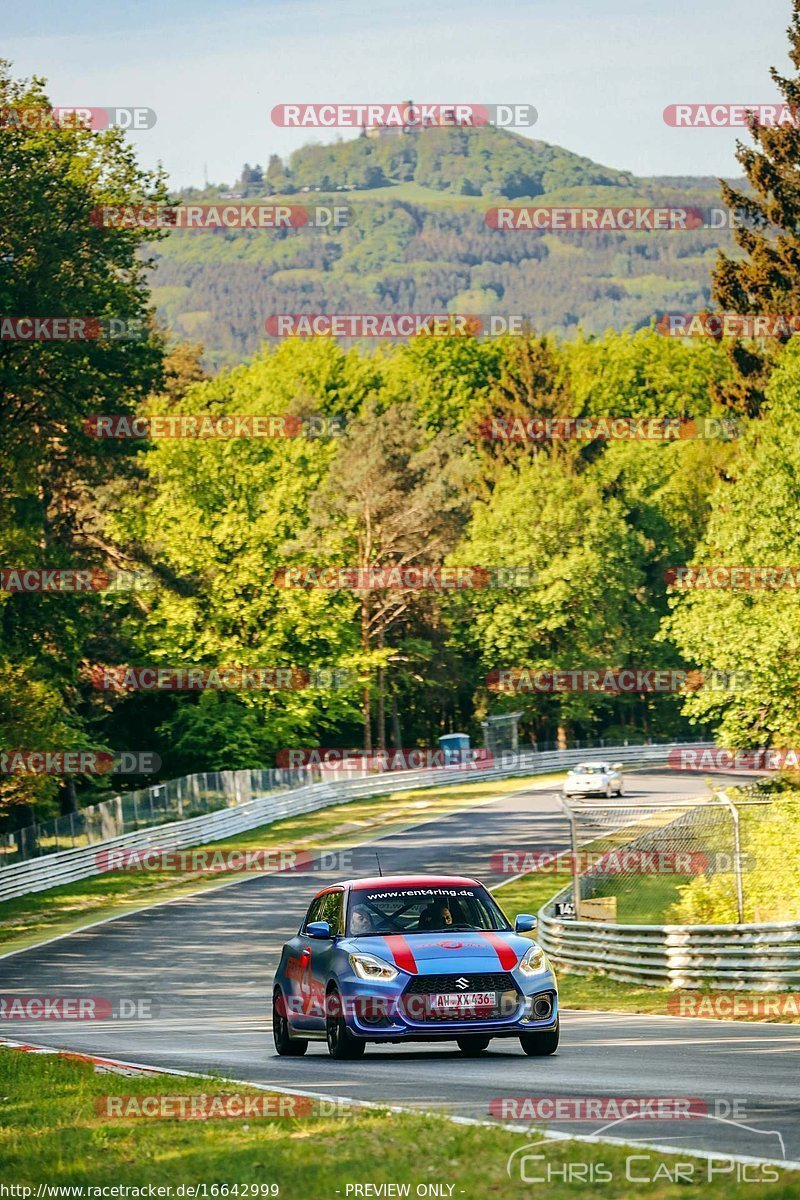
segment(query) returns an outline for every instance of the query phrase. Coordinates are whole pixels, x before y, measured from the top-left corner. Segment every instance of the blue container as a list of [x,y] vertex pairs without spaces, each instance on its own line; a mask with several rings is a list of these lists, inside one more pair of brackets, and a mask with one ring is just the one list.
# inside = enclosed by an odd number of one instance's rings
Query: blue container
[[450,765],[470,761],[470,736],[461,732],[441,736],[438,740],[440,748],[443,752],[445,764]]

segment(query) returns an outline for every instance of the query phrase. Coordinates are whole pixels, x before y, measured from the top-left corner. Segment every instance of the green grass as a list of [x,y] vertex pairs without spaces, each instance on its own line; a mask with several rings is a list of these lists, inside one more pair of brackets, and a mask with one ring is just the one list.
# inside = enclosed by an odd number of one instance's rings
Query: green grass
[[[255,1096],[256,1090],[224,1082],[165,1076],[128,1077],[95,1074],[91,1065],[52,1056],[38,1056],[0,1049],[0,1152],[4,1183],[34,1188],[41,1183],[59,1186],[170,1186],[206,1184],[211,1197],[213,1185],[240,1185],[277,1185],[282,1200],[325,1200],[346,1195],[346,1185],[366,1182],[408,1184],[412,1196],[419,1184],[452,1184],[452,1196],[472,1200],[511,1200],[530,1190],[505,1170],[509,1155],[530,1141],[532,1135],[491,1128],[455,1124],[437,1115],[397,1114],[378,1109],[348,1109],[340,1116],[190,1120],[150,1118],[110,1119],[97,1113],[107,1097],[235,1093]],[[565,1163],[604,1164],[614,1180],[603,1183],[602,1194],[610,1200],[629,1200],[643,1193],[654,1200],[669,1200],[686,1195],[685,1186],[664,1180],[648,1185],[627,1183],[625,1161],[628,1154],[647,1155],[647,1164],[637,1157],[637,1174],[655,1175],[661,1165],[689,1161],[686,1154],[675,1156],[606,1144],[547,1143],[542,1153],[561,1172]],[[702,1195],[739,1200],[753,1195],[752,1184],[706,1181],[707,1164],[694,1160]],[[775,1171],[778,1181],[759,1184],[758,1197],[776,1200],[796,1194],[796,1173]],[[583,1191],[557,1174],[547,1189],[548,1200],[596,1194],[594,1187]]]
[[[260,827],[198,848],[218,851],[284,848],[312,850],[344,849],[451,811],[485,803],[496,796],[533,787],[551,787],[556,777],[540,777],[481,782],[434,789],[421,789],[351,801]],[[139,871],[115,871],[0,903],[0,951],[20,950],[47,938],[76,930],[90,923],[229,882],[234,873],[209,872],[177,877],[173,872]]]
[[670,923],[668,914],[671,906],[680,900],[679,888],[689,883],[694,876],[683,874],[640,874],[610,878],[593,893],[598,897],[615,895],[617,899],[617,922],[621,924],[657,924]]

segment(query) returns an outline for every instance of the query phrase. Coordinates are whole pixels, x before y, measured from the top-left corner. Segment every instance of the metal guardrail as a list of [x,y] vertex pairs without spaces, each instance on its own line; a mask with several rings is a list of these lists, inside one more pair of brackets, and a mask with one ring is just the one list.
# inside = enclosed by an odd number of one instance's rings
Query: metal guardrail
[[[516,756],[514,761],[477,769],[459,766],[378,773],[361,772],[359,777],[315,783],[248,800],[213,813],[148,828],[74,849],[56,852],[0,868],[0,902],[100,874],[107,870],[105,852],[116,848],[177,850],[212,842],[289,817],[360,798],[377,796],[393,792],[488,780],[547,774],[572,766],[587,757],[586,748],[542,753],[533,752]],[[632,765],[663,763],[670,750],[699,743],[673,743],[640,746],[604,747],[602,755]]]
[[760,925],[662,926],[615,925],[592,921],[571,921],[553,916],[554,903],[571,895],[571,884],[543,907],[539,914],[539,941],[554,963],[582,975],[597,971],[618,981],[669,988],[708,988],[726,991],[769,991],[790,990],[800,988],[800,923],[772,923]]

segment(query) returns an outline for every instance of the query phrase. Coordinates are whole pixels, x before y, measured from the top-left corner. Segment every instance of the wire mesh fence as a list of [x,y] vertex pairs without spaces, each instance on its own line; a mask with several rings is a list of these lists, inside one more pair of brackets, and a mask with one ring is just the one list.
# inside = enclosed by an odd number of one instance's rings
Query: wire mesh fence
[[143,789],[118,795],[100,803],[46,822],[38,823],[0,837],[0,867],[24,861],[54,852],[90,845],[140,830],[211,813],[246,802],[256,796],[287,790],[320,779],[320,773],[312,768],[289,769],[275,768],[201,773],[172,780]]
[[[565,803],[571,824],[571,851],[569,864],[573,877],[572,898],[566,902],[566,913],[577,918],[627,924],[681,924],[686,918],[686,897],[688,889],[703,889],[713,880],[730,893],[732,906],[741,918],[747,874],[753,857],[747,846],[749,824],[739,822],[739,807],[722,793],[704,799],[665,802]],[[769,804],[768,800],[739,799],[739,804]]]

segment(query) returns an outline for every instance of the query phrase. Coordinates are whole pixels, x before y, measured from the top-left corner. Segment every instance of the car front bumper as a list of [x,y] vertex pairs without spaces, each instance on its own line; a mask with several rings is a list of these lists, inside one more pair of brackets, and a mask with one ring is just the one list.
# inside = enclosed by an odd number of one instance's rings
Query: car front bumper
[[[498,1037],[506,1036],[517,1037],[527,1032],[546,1031],[554,1028],[558,1020],[558,993],[554,976],[549,971],[523,984],[527,990],[523,991],[519,980],[514,979],[518,995],[488,1015],[464,1015],[453,1018],[439,1014],[431,1017],[426,1010],[426,995],[410,993],[408,989],[409,979],[404,980],[402,987],[393,991],[360,982],[341,988],[344,1018],[349,1031],[355,1036],[372,1041],[449,1040],[471,1034]],[[541,1011],[541,1005],[547,1000],[547,1012]]]

